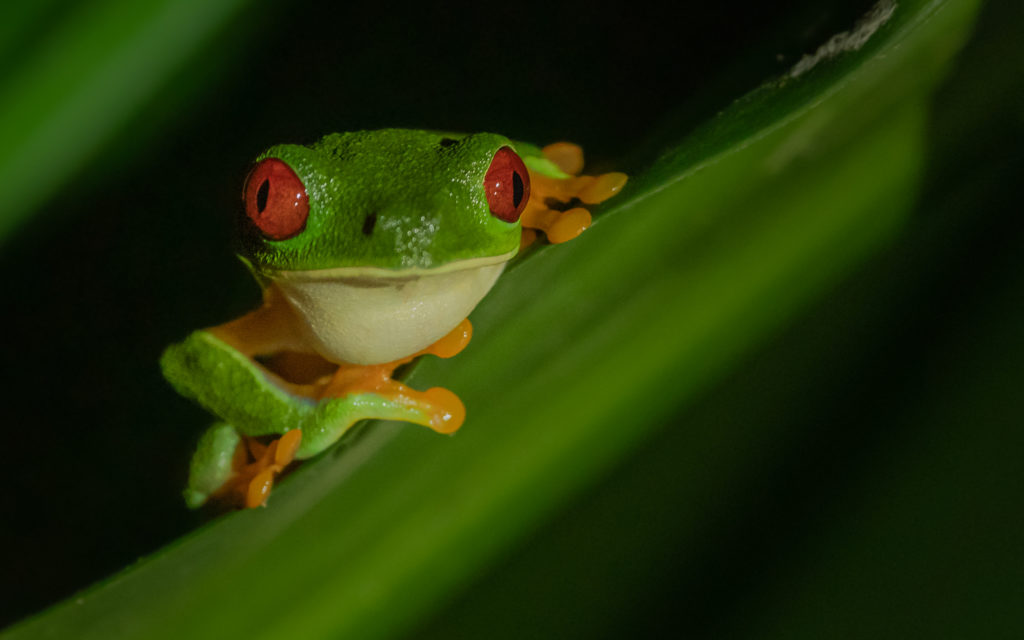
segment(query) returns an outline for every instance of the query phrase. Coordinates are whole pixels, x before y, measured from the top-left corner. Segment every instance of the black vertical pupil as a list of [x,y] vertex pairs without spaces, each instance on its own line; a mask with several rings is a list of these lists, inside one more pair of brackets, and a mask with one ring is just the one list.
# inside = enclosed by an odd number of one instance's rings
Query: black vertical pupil
[[269,179],[264,179],[257,192],[257,209],[259,213],[262,213],[266,207],[269,195]]
[[513,203],[514,207],[518,208],[523,197],[524,193],[524,184],[519,172],[513,171],[512,181],[513,191]]

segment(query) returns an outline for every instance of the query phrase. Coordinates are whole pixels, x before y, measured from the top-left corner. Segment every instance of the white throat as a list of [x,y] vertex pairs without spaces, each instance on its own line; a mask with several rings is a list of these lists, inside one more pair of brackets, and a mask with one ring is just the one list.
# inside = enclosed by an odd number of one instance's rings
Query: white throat
[[493,286],[513,253],[507,255],[461,261],[431,270],[418,269],[397,271],[364,267],[282,272],[274,275],[274,282],[304,322],[307,332],[305,338],[313,349],[333,363],[380,364],[404,358],[427,347],[447,334],[466,317]]

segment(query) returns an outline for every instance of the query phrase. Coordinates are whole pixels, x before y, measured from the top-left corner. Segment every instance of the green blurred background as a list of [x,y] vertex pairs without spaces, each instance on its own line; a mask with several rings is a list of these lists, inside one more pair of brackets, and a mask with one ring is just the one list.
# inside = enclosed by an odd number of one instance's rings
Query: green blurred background
[[[191,330],[236,316],[256,303],[259,293],[230,252],[229,226],[249,160],[270,143],[312,140],[326,132],[389,126],[496,131],[525,141],[578,141],[596,168],[625,170],[643,181],[658,157],[733,102],[852,24],[872,2],[741,2],[686,6],[684,22],[643,4],[537,3],[435,7],[425,4],[216,1],[211,3],[43,2],[0,9],[0,142],[10,151],[0,164],[6,202],[0,207],[7,328],[4,348],[6,463],[2,626],[47,607],[184,535],[211,516],[186,512],[179,495],[194,440],[208,418],[169,390],[155,364],[162,348]],[[1024,519],[1022,515],[1024,434],[1024,233],[1017,190],[1024,171],[1024,6],[1013,0],[985,2],[969,39],[927,106],[925,175],[902,235],[725,373],[695,401],[683,402],[639,445],[550,514],[409,629],[418,637],[598,637],[656,635],[665,625],[698,637],[1020,637],[1024,630]]]

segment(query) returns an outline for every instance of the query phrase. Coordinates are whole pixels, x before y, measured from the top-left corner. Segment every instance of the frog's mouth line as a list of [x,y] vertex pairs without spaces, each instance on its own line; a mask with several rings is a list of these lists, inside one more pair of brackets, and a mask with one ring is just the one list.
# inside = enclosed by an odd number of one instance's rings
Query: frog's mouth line
[[503,263],[509,261],[517,254],[518,250],[514,250],[505,254],[455,261],[431,268],[390,269],[377,267],[344,267],[320,269],[281,271],[274,274],[273,279],[278,282],[289,282],[294,283],[324,281],[338,282],[353,287],[361,288],[390,287],[417,280],[421,278],[480,268]]

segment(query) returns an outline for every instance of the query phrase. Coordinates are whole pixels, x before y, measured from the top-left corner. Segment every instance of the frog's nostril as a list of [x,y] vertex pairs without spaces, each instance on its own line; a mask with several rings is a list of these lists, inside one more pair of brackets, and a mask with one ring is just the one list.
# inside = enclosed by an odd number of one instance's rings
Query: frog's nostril
[[374,212],[366,216],[363,223],[362,229],[362,233],[368,236],[372,234],[376,224],[377,220],[377,216]]

